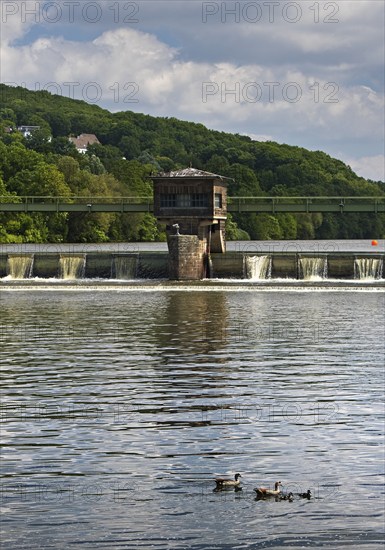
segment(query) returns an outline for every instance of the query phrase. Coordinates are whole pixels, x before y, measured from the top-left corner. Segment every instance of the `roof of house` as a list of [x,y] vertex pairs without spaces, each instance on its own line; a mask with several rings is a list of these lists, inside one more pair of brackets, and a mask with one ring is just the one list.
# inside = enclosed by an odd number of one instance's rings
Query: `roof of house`
[[100,143],[96,135],[92,134],[82,134],[77,137],[72,137],[68,138],[74,143],[77,148],[82,149],[87,149],[88,145],[96,144]]

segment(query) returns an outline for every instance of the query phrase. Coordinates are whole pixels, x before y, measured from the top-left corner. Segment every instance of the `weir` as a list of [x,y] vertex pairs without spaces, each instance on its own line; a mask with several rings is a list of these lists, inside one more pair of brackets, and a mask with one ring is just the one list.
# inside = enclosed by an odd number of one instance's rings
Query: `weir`
[[245,256],[245,264],[246,278],[253,280],[267,279],[271,279],[272,265],[272,259],[271,254],[267,256]]
[[[169,279],[171,268],[173,277],[177,276],[184,280],[189,280],[189,273],[199,274],[200,278],[223,279],[245,279],[256,282],[279,279],[300,280],[367,280],[371,281],[384,280],[384,253],[363,254],[359,256],[348,252],[330,253],[318,256],[294,252],[272,252],[268,254],[258,254],[239,251],[205,254],[202,241],[201,256],[197,255],[197,245],[190,246],[190,240],[194,240],[193,236],[175,236],[176,250],[170,259],[170,252],[160,251],[143,251],[135,253],[123,253],[106,251],[81,253],[36,252],[32,254],[0,253],[0,278],[19,279],[35,277],[43,279],[56,278],[69,280],[82,279],[119,279],[123,280],[144,279]],[[172,235],[169,246],[173,247]]]
[[[370,212],[376,215],[385,211],[385,197],[232,197],[227,194],[228,186],[234,179],[195,168],[191,166],[186,168],[152,175],[153,189],[153,199],[140,197],[15,197],[15,202],[0,201],[0,210],[11,212],[111,212],[127,213],[152,212],[159,222],[164,224],[167,237],[168,256],[154,255],[150,258],[143,253],[137,259],[121,257],[117,255],[95,254],[88,256],[86,265],[85,255],[60,256],[58,273],[53,270],[57,260],[53,256],[49,260],[42,254],[37,254],[34,263],[34,277],[48,276],[66,279],[76,279],[85,277],[111,278],[127,280],[135,278],[160,278],[167,277],[172,280],[196,281],[207,278],[247,278],[254,280],[281,278],[312,280],[331,278],[366,279],[382,279],[383,258],[356,258],[349,256],[312,257],[294,253],[253,255],[240,253],[236,256],[226,252],[226,221],[228,212],[294,213],[333,212],[341,214],[349,212]],[[31,276],[32,268],[7,267],[7,274],[13,277]],[[3,277],[0,254],[0,277]]]
[[59,277],[62,279],[77,279],[84,278],[85,272],[86,258],[86,254],[76,255],[65,255],[61,254],[59,261]]
[[33,270],[34,255],[14,255],[10,254],[7,259],[6,272],[9,277],[13,279],[22,279],[31,278]]
[[299,258],[299,278],[307,280],[322,279],[327,279],[327,256],[324,257],[303,257]]
[[111,279],[127,280],[131,280],[136,278],[138,260],[138,256],[128,255],[116,255],[112,257],[111,270]]
[[383,272],[383,258],[356,258],[354,261],[354,278],[362,280],[363,279],[381,279]]

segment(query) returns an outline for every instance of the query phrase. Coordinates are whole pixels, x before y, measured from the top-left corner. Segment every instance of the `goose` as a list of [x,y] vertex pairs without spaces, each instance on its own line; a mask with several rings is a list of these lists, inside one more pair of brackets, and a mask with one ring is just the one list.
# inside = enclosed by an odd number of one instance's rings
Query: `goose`
[[223,477],[215,478],[216,486],[217,489],[220,489],[230,487],[238,487],[240,484],[240,479],[238,478],[242,477],[240,473],[236,473],[233,479],[227,477]]
[[311,490],[309,489],[308,488],[307,492],[303,493],[297,493],[299,497],[304,498],[310,499],[311,497]]
[[255,488],[254,490],[257,494],[257,496],[262,497],[274,496],[278,496],[280,493],[280,486],[283,484],[279,481],[278,480],[275,484],[275,489],[271,489],[263,487]]
[[280,496],[280,500],[286,500],[290,502],[293,502],[294,496],[292,492],[290,492],[284,495],[282,493]]

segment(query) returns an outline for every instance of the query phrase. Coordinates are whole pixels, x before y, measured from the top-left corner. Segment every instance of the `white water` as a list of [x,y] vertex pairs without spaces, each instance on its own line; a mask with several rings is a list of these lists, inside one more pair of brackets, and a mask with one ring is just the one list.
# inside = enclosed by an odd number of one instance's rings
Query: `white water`
[[7,266],[6,268],[8,276],[13,279],[24,279],[29,278],[32,276],[34,257],[33,253],[30,255],[9,255],[7,259]]
[[136,277],[137,266],[138,260],[137,256],[115,256],[112,261],[111,271],[111,278],[122,280],[128,280],[135,279]]
[[84,277],[85,273],[86,255],[82,254],[80,255],[61,255],[59,262],[59,277],[62,279],[79,279]]
[[51,280],[51,284],[23,286],[1,286],[1,292],[15,293],[36,292],[59,292],[94,293],[122,293],[139,292],[143,294],[148,293],[193,293],[200,293],[204,292],[213,293],[223,292],[230,293],[267,293],[271,294],[278,293],[316,293],[345,292],[360,293],[364,292],[384,294],[384,287],[375,286],[362,286],[358,283],[352,283],[352,281],[346,281],[344,285],[336,285],[332,284],[325,286],[315,284],[311,286],[303,286],[296,284],[289,286],[286,284],[279,284],[268,286],[243,286],[242,284],[231,286],[224,285],[213,287],[207,286],[197,287],[193,287],[186,285],[179,285],[174,287],[160,286],[147,286],[141,287],[136,285],[114,286],[110,284],[100,286],[96,286],[92,283],[80,286],[73,284],[60,286]]
[[354,259],[354,279],[381,279],[383,270],[383,260],[376,258],[363,258],[359,259]]
[[327,257],[311,257],[307,258],[299,258],[299,264],[300,278],[310,280],[313,279],[323,279],[327,278]]
[[272,256],[246,256],[246,272],[247,278],[252,280],[269,279],[271,278],[272,262]]

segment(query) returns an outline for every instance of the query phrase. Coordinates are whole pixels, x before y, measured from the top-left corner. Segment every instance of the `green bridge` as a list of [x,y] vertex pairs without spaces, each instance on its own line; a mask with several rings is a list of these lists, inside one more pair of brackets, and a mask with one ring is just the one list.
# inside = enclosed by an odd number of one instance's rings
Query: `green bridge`
[[[236,212],[275,213],[283,212],[302,213],[330,212],[343,213],[355,212],[378,213],[385,213],[385,196],[376,197],[320,197],[228,197],[228,211],[232,213]],[[153,212],[153,199],[141,197],[50,197],[29,196],[8,198],[0,196],[0,212],[104,212],[127,213]]]

